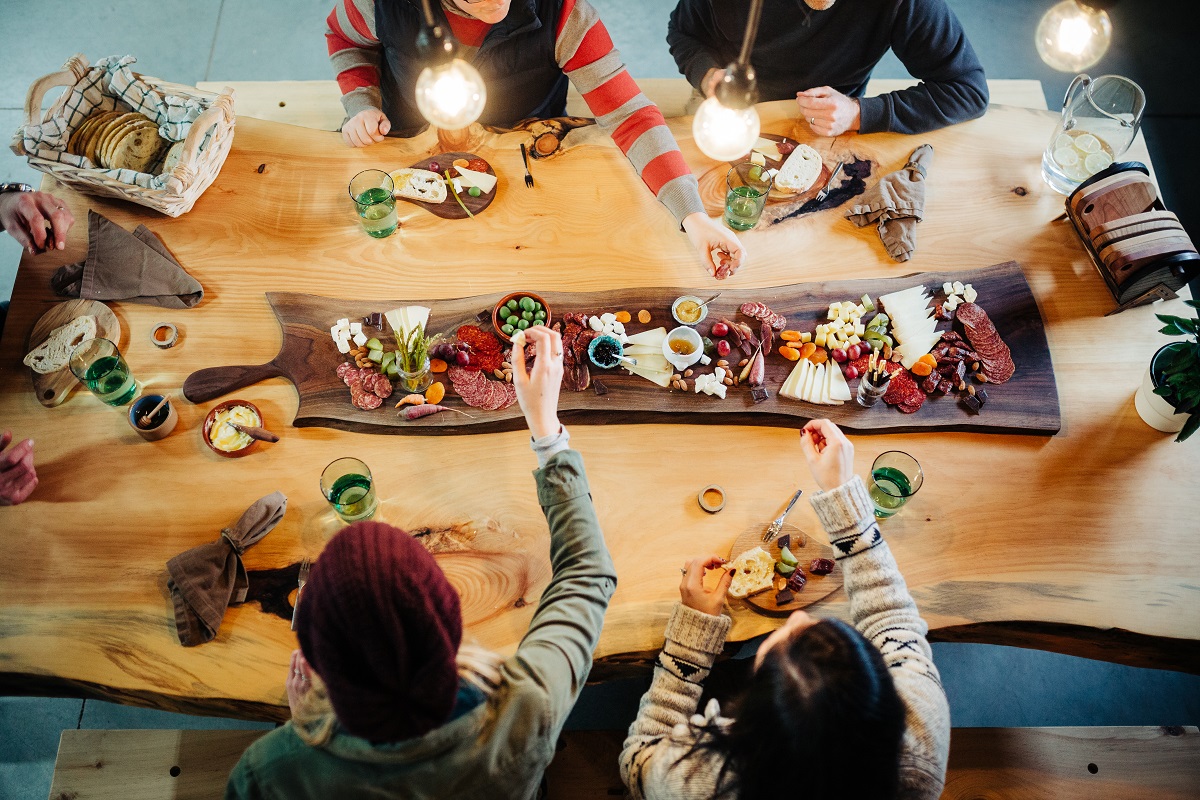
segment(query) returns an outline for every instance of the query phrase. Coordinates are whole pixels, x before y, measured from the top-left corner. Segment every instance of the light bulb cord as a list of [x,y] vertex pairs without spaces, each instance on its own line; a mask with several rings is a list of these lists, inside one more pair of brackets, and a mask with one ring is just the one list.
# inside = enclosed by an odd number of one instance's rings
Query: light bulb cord
[[738,64],[744,67],[749,65],[750,54],[755,40],[760,22],[763,0],[752,0],[743,39],[741,50],[738,57]]
[[426,24],[431,28],[433,28],[437,25],[433,13],[430,0],[422,0],[423,11]]

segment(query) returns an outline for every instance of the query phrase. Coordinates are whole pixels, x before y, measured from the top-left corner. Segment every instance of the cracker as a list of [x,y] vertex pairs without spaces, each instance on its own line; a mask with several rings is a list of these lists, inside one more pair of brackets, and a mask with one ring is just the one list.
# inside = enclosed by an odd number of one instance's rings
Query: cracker
[[111,118],[101,124],[94,130],[92,135],[86,143],[84,155],[98,166],[102,166],[100,155],[102,146],[107,142],[108,137],[129,119],[136,116],[131,112],[125,112]]
[[135,113],[127,115],[107,130],[97,147],[97,155],[100,163],[106,168],[111,168],[112,150],[117,141],[141,125],[141,116]]
[[147,120],[144,124],[134,126],[110,147],[111,155],[108,161],[113,169],[127,169],[137,172],[146,172],[152,163],[160,157],[167,142],[159,134],[155,125]]
[[119,115],[117,111],[105,111],[90,116],[84,120],[72,136],[68,145],[68,151],[79,156],[86,155],[86,145],[99,126]]
[[184,149],[184,142],[182,140],[171,145],[164,156],[162,167],[158,174],[166,174],[171,172],[178,164],[182,157]]

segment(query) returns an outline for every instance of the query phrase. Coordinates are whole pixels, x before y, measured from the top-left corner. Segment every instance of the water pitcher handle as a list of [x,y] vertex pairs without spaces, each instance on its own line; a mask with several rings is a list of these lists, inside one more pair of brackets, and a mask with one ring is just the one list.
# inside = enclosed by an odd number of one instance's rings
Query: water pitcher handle
[[1066,91],[1063,102],[1062,111],[1062,117],[1065,123],[1069,116],[1068,109],[1072,104],[1073,99],[1077,92],[1089,85],[1093,81],[1088,74],[1079,74],[1073,80]]

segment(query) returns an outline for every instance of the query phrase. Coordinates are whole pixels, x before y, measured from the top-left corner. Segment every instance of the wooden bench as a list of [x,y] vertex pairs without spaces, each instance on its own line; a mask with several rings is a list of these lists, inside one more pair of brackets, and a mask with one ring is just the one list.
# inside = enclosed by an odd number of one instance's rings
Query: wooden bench
[[[240,115],[323,130],[337,130],[343,121],[344,115],[336,82],[332,80],[319,81],[240,81],[230,82],[212,81],[197,83],[199,89],[218,92],[225,86],[233,87],[237,92],[235,106]],[[666,117],[685,116],[685,108],[692,95],[691,86],[682,78],[641,79],[637,82],[646,95],[657,104]],[[992,103],[1042,109],[1047,107],[1040,80],[988,80]],[[867,95],[874,95],[909,87],[917,82],[910,79],[875,79],[868,84]],[[580,94],[572,86],[568,94],[567,113],[578,116],[592,116]]]
[[[1043,800],[1125,800],[1144,797],[1165,800],[1195,799],[1200,782],[1200,728],[1080,727],[1076,728],[962,728],[953,730],[948,774],[943,800],[963,800],[986,797]],[[228,774],[246,747],[262,735],[262,731],[228,730],[66,730],[61,738],[49,800],[209,800],[222,796]],[[571,731],[562,736],[558,754],[547,772],[548,800],[608,800],[624,796],[617,760],[624,737],[624,731]]]

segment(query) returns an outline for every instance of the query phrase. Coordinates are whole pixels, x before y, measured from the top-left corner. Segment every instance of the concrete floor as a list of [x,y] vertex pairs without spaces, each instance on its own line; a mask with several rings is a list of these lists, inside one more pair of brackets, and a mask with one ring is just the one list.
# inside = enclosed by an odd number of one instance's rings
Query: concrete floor
[[[329,79],[322,22],[334,0],[110,0],[100,3],[41,0],[35,7],[13,0],[0,0],[0,130],[12,132],[21,122],[25,93],[35,78],[58,68],[69,55],[80,51],[93,60],[108,54],[136,54],[140,71],[181,83],[221,80]],[[1132,668],[1047,653],[981,645],[934,645],[956,726],[1177,725],[1200,723],[1200,677]],[[1196,238],[1200,212],[1195,195],[1182,189],[1196,184],[1199,168],[1191,153],[1200,137],[1200,101],[1184,80],[1185,48],[1195,39],[1179,31],[1192,6],[1181,0],[1157,0],[1153,3],[1122,3],[1112,12],[1115,34],[1113,49],[1091,74],[1119,73],[1139,81],[1148,97],[1144,128],[1166,201]],[[0,800],[46,798],[60,731],[69,728],[172,728],[269,727],[256,724],[135,709],[96,701],[0,697]],[[1051,109],[1058,107],[1071,76],[1052,71],[1036,58],[1032,31],[1051,0],[947,0],[962,21],[990,77],[1041,79]],[[675,0],[593,0],[635,77],[676,77],[677,71],[664,43],[666,20]],[[632,718],[644,681],[623,681],[587,689],[569,724],[577,728],[624,728]],[[8,236],[0,236],[0,299],[9,296],[20,252]],[[41,177],[5,148],[0,151],[0,180],[22,180],[36,184]],[[905,77],[903,66],[889,55],[876,70],[877,77]]]

